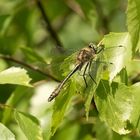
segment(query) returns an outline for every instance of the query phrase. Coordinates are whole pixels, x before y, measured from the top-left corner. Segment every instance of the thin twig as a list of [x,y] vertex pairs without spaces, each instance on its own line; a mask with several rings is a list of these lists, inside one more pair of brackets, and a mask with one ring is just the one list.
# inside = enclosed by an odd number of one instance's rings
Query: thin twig
[[0,108],[5,109],[7,108],[8,109],[16,110],[15,109],[13,106],[5,104],[0,103]]
[[63,46],[57,34],[53,28],[46,13],[40,0],[36,0],[38,8],[39,8],[43,18],[44,18],[45,23],[46,21],[47,26],[46,26],[48,31],[49,31],[51,36],[55,42],[57,49],[61,52],[65,51],[64,50]]
[[100,20],[101,24],[101,29],[104,35],[105,34],[109,33],[108,19],[109,18],[105,16],[103,11],[102,6],[99,0],[92,0],[93,4],[94,3],[98,16],[101,21]]
[[43,71],[37,67],[33,66],[30,65],[22,61],[16,59],[10,56],[4,55],[0,55],[0,58],[6,60],[19,64],[28,68],[43,75],[48,77],[58,82],[60,82],[60,81],[51,75]]
[[[55,27],[55,31],[58,32],[61,30],[68,21],[67,20],[71,14],[72,11],[68,11],[68,12],[64,14],[66,15],[64,15],[59,18],[59,22],[57,22],[57,25]],[[42,44],[44,44],[49,40],[49,36],[47,35],[37,44],[36,45],[40,47],[44,45]]]

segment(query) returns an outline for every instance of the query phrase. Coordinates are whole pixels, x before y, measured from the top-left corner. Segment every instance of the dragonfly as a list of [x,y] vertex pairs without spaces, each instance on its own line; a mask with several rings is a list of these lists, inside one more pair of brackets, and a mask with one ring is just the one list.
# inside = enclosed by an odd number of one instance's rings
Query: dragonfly
[[[73,69],[64,79],[55,89],[49,97],[48,100],[48,102],[51,102],[54,98],[58,96],[61,90],[70,77],[77,71],[79,70],[80,72],[83,67],[85,64],[84,70],[82,75],[86,86],[87,87],[88,85],[86,81],[86,73],[88,68],[88,74],[94,83],[97,84],[95,80],[92,76],[90,72],[90,68],[93,61],[97,56],[98,54],[102,52],[105,48],[104,44],[100,43],[97,45],[96,45],[93,43],[89,43],[89,45],[88,46],[81,49],[78,54],[77,54],[75,67]],[[118,47],[122,47],[121,45]]]

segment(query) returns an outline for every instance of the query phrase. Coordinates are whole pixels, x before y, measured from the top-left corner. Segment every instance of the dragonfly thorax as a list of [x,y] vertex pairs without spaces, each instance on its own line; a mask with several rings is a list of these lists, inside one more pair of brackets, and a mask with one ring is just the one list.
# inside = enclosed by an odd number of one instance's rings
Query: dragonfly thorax
[[84,63],[89,61],[95,58],[96,54],[95,50],[94,49],[89,47],[84,47],[86,48],[81,49],[78,55],[77,56],[77,63],[83,63],[84,65]]

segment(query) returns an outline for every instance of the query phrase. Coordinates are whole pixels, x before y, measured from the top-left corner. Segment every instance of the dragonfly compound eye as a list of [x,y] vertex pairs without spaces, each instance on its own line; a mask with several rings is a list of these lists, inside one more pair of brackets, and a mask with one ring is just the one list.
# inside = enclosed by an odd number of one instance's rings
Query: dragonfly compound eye
[[88,47],[91,48],[96,49],[97,47],[95,44],[91,43],[90,42]]

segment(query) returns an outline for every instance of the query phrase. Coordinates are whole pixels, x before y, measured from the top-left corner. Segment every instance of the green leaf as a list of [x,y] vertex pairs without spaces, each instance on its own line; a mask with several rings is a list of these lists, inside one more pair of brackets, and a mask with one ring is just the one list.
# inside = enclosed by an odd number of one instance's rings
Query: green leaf
[[15,137],[15,135],[5,126],[1,123],[0,124],[0,140],[16,140]]
[[[109,79],[111,83],[113,79],[119,72],[120,72],[123,67],[125,67],[131,58],[131,47],[130,38],[128,33],[111,33],[107,35],[105,35],[105,36],[101,42],[103,43],[108,50],[104,51],[98,56],[97,56],[99,60],[98,59],[99,63],[101,61],[109,63],[113,63],[113,69],[110,69],[109,72]],[[94,84],[93,81],[89,81],[90,85],[85,91],[86,96],[87,95],[85,103],[86,116],[88,119],[89,108],[90,110],[90,105],[97,87],[98,83],[99,83],[100,79],[105,77],[104,65],[100,63],[99,65],[97,61],[92,67],[93,67],[91,71],[93,72],[91,73],[97,83],[97,85]],[[111,52],[109,52],[109,47],[111,47]],[[121,45],[124,47],[119,47],[117,46]],[[90,84],[92,83],[93,85]],[[112,67],[111,65],[110,67]]]
[[132,105],[133,109],[131,115],[130,123],[132,123],[132,125],[136,128],[140,125],[139,121],[140,117],[140,105],[139,107],[140,99],[139,93],[140,89],[140,82],[137,83],[131,86],[131,90],[133,95],[132,102],[133,100],[133,107]]
[[136,50],[140,49],[140,47],[137,47],[140,45],[138,45],[140,42],[140,1],[138,0],[128,0],[127,15],[127,25],[129,33],[130,33],[133,47],[132,46],[133,54],[137,51]]
[[128,77],[126,68],[123,68],[120,73],[120,75],[121,83],[125,83],[125,85],[128,85]]
[[[24,86],[18,86],[12,93],[8,100],[6,101],[6,105],[8,105],[12,107],[15,107],[16,106],[18,102],[20,102],[23,97],[27,92],[27,91],[30,89]],[[6,108],[3,112],[2,122],[5,124],[11,119],[12,111],[14,110],[11,108]]]
[[140,109],[139,105],[140,99],[139,93],[140,89],[140,83],[138,83],[134,85],[129,87],[124,85],[125,84],[112,83],[111,88],[110,87],[108,82],[106,81],[101,81],[98,87],[94,98],[96,105],[98,112],[99,110],[99,115],[101,119],[102,120],[106,122],[114,131],[120,134],[125,134],[129,133],[138,126],[139,123]]
[[6,31],[12,19],[12,16],[10,15],[0,15],[0,35],[4,35],[4,34]]
[[96,138],[99,140],[121,140],[122,138],[122,136],[118,134],[113,131],[112,130],[106,123],[102,122],[98,119],[96,119],[96,122],[94,126],[94,129],[96,133]]
[[[97,84],[96,85],[90,77],[88,78],[90,78],[88,82],[88,87],[86,88],[85,86],[85,89],[83,93],[85,96],[85,104],[86,118],[88,119],[89,112],[91,104],[91,102],[95,93],[97,87],[102,76],[103,69],[103,65],[100,63],[96,63],[96,62],[92,64],[91,69],[91,74],[94,79],[95,80]],[[100,59],[99,60],[100,62]]]
[[31,116],[31,115],[16,111],[15,112],[15,118],[19,126],[27,138],[29,140],[43,140],[42,133],[38,120],[33,116]]
[[[112,51],[108,53],[107,50],[104,54],[105,61],[113,63],[113,67],[115,67],[109,71],[109,80],[111,83],[113,79],[121,70],[123,68],[128,64],[131,59],[131,55],[132,55],[130,38],[129,33],[125,32],[127,33],[111,33],[107,35],[105,35],[105,36],[101,42],[105,45],[105,46],[109,51],[109,47],[114,47],[114,48],[110,50]],[[117,47],[121,45],[123,47]]]
[[1,72],[0,73],[0,84],[14,84],[28,86],[32,87],[31,86],[29,83],[30,81],[31,80],[27,74],[27,71],[25,69],[16,67],[12,67],[10,68],[5,70]]
[[[72,97],[74,94],[75,96],[77,84],[75,78],[76,80],[77,75],[75,73],[66,84],[62,90],[61,90],[59,94],[56,98],[54,105],[52,117],[51,126],[51,135],[53,135],[56,131],[58,127],[63,119],[69,105]],[[76,56],[77,53],[78,52],[74,53],[70,56],[66,58],[61,66],[61,71],[62,69],[64,71],[63,75],[66,76],[70,73],[71,70],[73,70],[76,59],[75,60]]]
[[65,137],[65,140],[77,140],[77,136],[80,130],[80,125],[76,123],[66,123],[66,124],[62,129],[61,127],[60,131],[57,131],[59,132],[55,134],[53,138],[55,140],[63,140]]
[[67,87],[66,89],[62,89],[62,90],[58,96],[56,98],[54,105],[52,117],[51,131],[51,135],[55,135],[54,134],[56,131],[58,127],[63,119],[66,112],[70,103],[71,99],[75,92],[74,93],[75,87],[75,83],[73,82],[69,82],[66,86]]

